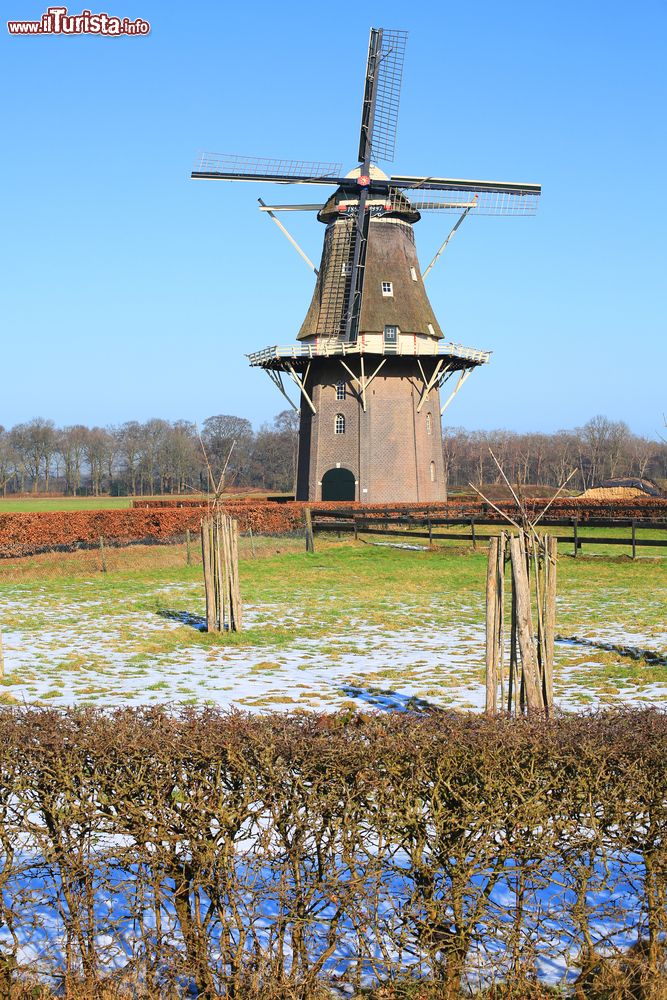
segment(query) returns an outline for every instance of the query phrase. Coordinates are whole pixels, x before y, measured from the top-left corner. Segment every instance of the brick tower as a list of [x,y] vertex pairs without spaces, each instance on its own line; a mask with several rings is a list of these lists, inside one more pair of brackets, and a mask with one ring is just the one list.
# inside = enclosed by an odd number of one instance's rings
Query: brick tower
[[[283,375],[296,385],[301,396],[297,499],[369,502],[429,502],[446,499],[440,416],[472,371],[488,361],[489,353],[446,342],[425,291],[424,280],[449,240],[468,214],[534,214],[540,192],[540,185],[388,175],[374,165],[378,159],[393,159],[406,32],[371,29],[365,82],[357,169],[342,177],[340,164],[256,159],[204,154],[192,177],[238,181],[272,181],[283,184],[335,185],[336,189],[324,204],[260,205],[287,236],[317,277],[313,298],[294,345],[271,347],[249,354],[250,365],[263,368],[287,399]],[[415,249],[414,226],[424,210],[455,213],[459,219],[423,276]],[[277,211],[314,211],[326,227],[320,268],[315,267],[275,215]],[[442,384],[455,376],[454,388],[443,406],[439,397]]]

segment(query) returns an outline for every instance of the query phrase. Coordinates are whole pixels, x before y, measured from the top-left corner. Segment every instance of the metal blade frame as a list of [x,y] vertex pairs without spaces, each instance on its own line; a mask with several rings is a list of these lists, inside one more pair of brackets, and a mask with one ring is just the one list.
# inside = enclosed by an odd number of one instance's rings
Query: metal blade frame
[[455,214],[468,210],[474,215],[501,215],[530,216],[536,213],[541,190],[539,185],[439,179],[439,186],[426,186],[426,178],[420,183],[409,185],[404,181],[397,183],[392,177],[389,198],[391,204],[407,197],[415,211],[421,212],[440,211]]
[[268,181],[282,183],[311,183],[333,185],[343,182],[341,163],[325,163],[321,162],[239,156],[234,154],[201,153],[191,174],[192,178],[217,179],[243,181]]

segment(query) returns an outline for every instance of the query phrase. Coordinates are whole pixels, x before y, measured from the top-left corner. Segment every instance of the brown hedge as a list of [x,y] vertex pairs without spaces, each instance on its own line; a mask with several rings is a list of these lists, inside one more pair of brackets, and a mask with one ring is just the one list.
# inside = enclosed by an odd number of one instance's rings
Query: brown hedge
[[[97,544],[101,536],[108,544],[125,544],[144,540],[165,541],[181,535],[187,530],[198,531],[202,513],[200,506],[193,508],[173,508],[114,510],[96,510],[0,513],[0,557],[15,557],[56,549],[73,549],[81,545]],[[240,530],[245,531],[251,528],[258,533],[282,534],[295,530],[302,524],[302,505],[276,505],[261,503],[233,503],[225,506],[225,510],[239,520]]]
[[470,996],[469,984],[489,998],[547,996],[537,982],[548,970],[576,982],[577,997],[644,1000],[664,998],[667,868],[667,715],[658,711],[638,711],[558,718],[547,723],[440,713],[429,717],[330,715],[247,716],[205,709],[175,715],[154,708],[142,710],[5,710],[0,715],[0,979],[47,978],[62,995],[127,995],[256,998],[322,998],[325,984],[348,996],[373,987],[378,998]]
[[[73,549],[80,545],[97,544],[101,535],[110,544],[124,544],[145,540],[165,541],[198,529],[205,502],[194,500],[178,507],[163,506],[166,501],[144,501],[128,510],[95,510],[0,513],[0,557],[21,556],[54,549]],[[440,504],[374,505],[288,502],[279,503],[250,499],[226,501],[223,509],[238,520],[241,531],[251,529],[256,533],[285,534],[302,528],[305,506],[318,510],[362,511],[367,516],[380,518],[389,512],[419,513],[446,516],[477,516],[501,521],[500,517],[483,503],[454,501]],[[554,502],[543,522],[547,524],[554,519],[578,517],[582,523],[594,517],[652,519],[659,523],[667,520],[667,500],[644,498],[620,503],[579,498],[568,498]],[[529,512],[540,513],[544,506],[544,501],[528,501]],[[513,504],[499,503],[500,509],[514,510]]]
[[[480,498],[460,500],[455,498],[445,502],[428,504],[410,503],[386,504],[369,504],[342,502],[279,503],[248,498],[232,502],[241,510],[245,504],[260,508],[264,503],[269,507],[309,507],[313,510],[362,511],[370,515],[381,515],[388,512],[436,514],[443,516],[481,516],[501,520],[492,507]],[[549,510],[543,519],[546,524],[551,520],[576,517],[583,521],[597,517],[623,519],[659,519],[667,522],[667,499],[647,497],[624,499],[592,499],[583,497],[560,497],[550,504]],[[132,501],[133,507],[152,510],[173,506],[192,508],[206,506],[206,500],[198,498],[190,498],[174,500],[167,498],[137,498]],[[525,504],[527,511],[535,516],[541,513],[549,501],[545,499],[527,498]],[[516,511],[515,501],[493,500],[496,507],[509,513]]]

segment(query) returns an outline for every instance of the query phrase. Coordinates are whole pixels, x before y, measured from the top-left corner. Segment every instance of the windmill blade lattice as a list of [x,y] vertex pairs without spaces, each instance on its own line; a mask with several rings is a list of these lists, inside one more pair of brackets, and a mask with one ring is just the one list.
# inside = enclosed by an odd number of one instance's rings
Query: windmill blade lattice
[[290,183],[336,184],[341,182],[342,164],[272,158],[249,157],[232,154],[205,153],[200,155],[192,171],[192,178],[208,178],[228,180],[268,181]]
[[394,158],[404,59],[408,33],[402,30],[382,29],[382,37],[375,108],[375,116],[372,139],[372,159],[390,161]]
[[459,214],[467,209],[476,215],[499,216],[534,216],[538,208],[539,191],[534,191],[534,186],[528,186],[524,189],[510,190],[491,190],[471,181],[468,187],[443,187],[438,189],[404,188],[390,188],[389,200],[388,204],[393,208],[408,198],[412,207],[419,212],[439,211],[451,214]]

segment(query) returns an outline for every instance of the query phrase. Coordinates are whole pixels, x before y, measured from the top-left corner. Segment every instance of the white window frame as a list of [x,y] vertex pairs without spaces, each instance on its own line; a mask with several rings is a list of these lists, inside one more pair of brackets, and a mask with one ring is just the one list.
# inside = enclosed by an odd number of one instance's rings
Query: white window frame
[[431,482],[435,482],[436,480],[436,471],[435,462],[432,461],[430,464],[430,476]]
[[411,266],[410,269],[412,280],[416,282],[418,278],[415,266]]
[[341,379],[337,382],[335,387],[336,395],[336,399],[340,401],[346,399],[346,386],[345,381]]
[[383,297],[393,297],[393,283],[390,281],[381,281],[381,288]]
[[427,412],[426,417],[426,431],[428,435],[432,435],[432,416],[431,412]]
[[340,434],[344,434],[346,431],[346,420],[344,414],[337,413],[335,417],[334,424],[334,431],[336,435]]

